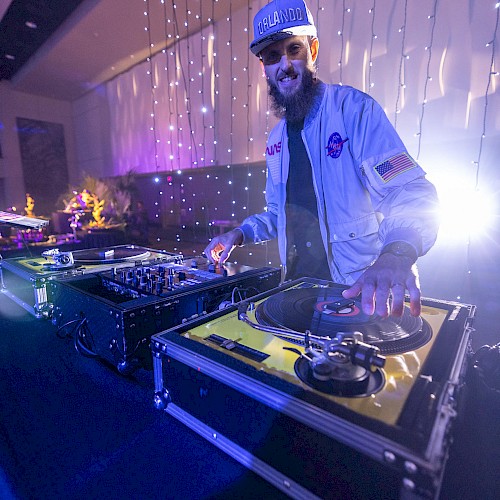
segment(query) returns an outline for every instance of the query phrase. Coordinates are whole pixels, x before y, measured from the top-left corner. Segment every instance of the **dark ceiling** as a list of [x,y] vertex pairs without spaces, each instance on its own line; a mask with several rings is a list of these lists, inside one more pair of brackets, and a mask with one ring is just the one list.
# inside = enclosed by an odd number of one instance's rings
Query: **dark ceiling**
[[[175,25],[169,25],[171,30],[181,30],[181,39],[200,30],[200,22],[189,22],[201,8],[212,8],[212,22],[227,18],[230,12],[249,7],[249,0],[228,0],[212,2],[208,0],[177,0],[170,2],[131,0],[0,0],[0,79],[9,90],[60,100],[73,101],[145,60],[151,55],[151,47],[156,52],[177,41],[166,36],[166,20],[173,18],[175,9]],[[148,13],[149,30],[145,31],[145,7]],[[31,28],[26,24],[34,23],[38,28]],[[202,25],[209,24],[207,18]]]
[[39,48],[62,23],[84,0],[12,0],[0,22],[0,80],[10,80]]

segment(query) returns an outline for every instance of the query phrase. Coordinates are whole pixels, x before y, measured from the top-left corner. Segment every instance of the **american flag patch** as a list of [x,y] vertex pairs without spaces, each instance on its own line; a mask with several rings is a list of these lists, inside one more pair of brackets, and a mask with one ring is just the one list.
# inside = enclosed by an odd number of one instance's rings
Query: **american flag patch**
[[416,163],[412,159],[407,153],[401,153],[375,166],[374,169],[377,172],[384,182],[388,182],[389,181],[398,175],[406,171],[415,167]]

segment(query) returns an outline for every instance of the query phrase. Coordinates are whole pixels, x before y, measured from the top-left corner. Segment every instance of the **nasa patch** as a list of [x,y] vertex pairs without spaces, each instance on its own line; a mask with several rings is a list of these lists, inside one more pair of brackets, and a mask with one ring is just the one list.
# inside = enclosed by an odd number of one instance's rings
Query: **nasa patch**
[[327,156],[334,158],[339,158],[343,148],[343,144],[348,141],[348,138],[342,139],[338,132],[333,132],[329,138],[327,148],[326,146],[327,152]]

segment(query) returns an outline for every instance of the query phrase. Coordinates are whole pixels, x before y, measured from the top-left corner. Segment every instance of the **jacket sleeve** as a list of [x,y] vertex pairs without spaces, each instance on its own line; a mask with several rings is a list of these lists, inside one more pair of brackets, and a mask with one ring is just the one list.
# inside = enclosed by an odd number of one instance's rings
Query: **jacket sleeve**
[[275,187],[268,172],[266,183],[266,199],[267,211],[250,216],[244,220],[240,228],[244,237],[243,244],[263,242],[277,237],[277,203]]
[[414,246],[418,256],[424,255],[432,246],[436,239],[439,226],[439,204],[435,187],[425,177],[425,172],[408,153],[398,134],[377,102],[363,92],[355,91],[344,102],[344,113],[346,129],[352,138],[350,146],[354,161],[361,179],[370,196],[374,210],[382,216],[379,231],[379,237],[383,246],[395,241],[404,241]]

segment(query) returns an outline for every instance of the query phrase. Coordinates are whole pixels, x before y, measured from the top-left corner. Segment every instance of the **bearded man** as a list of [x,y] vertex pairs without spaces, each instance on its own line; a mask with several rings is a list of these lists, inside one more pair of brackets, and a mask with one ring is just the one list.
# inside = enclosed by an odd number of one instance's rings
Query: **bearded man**
[[280,258],[287,280],[302,277],[323,279],[350,286],[342,293],[347,300],[361,294],[361,304],[365,314],[402,316],[406,291],[410,292],[410,314],[417,316],[421,310],[421,293],[415,262],[431,248],[435,241],[438,229],[437,214],[438,202],[435,188],[425,177],[425,172],[408,153],[403,143],[378,103],[365,93],[348,86],[325,84],[316,77],[315,64],[318,56],[319,42],[312,15],[303,0],[273,0],[257,13],[254,20],[254,39],[249,48],[260,60],[267,80],[272,110],[281,120],[270,133],[266,150],[267,175],[266,192],[267,211],[249,217],[236,229],[212,239],[204,251],[211,262],[224,262],[236,246],[278,238]]

